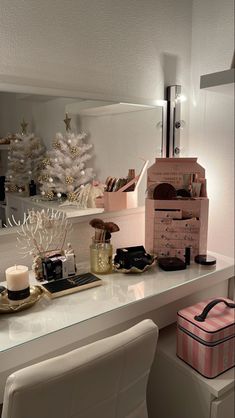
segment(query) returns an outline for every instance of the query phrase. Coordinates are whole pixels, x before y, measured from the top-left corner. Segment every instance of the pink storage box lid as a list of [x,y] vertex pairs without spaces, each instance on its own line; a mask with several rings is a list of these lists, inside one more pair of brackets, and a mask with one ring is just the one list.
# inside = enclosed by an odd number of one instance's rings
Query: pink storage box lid
[[[205,341],[210,342],[220,341],[224,339],[235,335],[235,309],[227,307],[223,302],[216,304],[209,312],[203,322],[200,322],[195,319],[195,316],[200,315],[207,304],[213,301],[215,299],[210,299],[198,303],[194,305],[181,310],[177,313],[178,317],[178,325],[182,328],[199,337]],[[228,302],[234,304],[234,301],[224,298],[219,298]]]

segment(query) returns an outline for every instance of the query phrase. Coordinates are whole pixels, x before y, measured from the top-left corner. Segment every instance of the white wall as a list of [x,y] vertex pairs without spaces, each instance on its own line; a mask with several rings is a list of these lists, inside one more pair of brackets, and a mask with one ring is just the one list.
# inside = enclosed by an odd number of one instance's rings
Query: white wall
[[208,181],[208,193],[210,200],[209,233],[208,249],[230,256],[234,256],[233,244],[234,238],[234,102],[233,93],[230,97],[213,92],[200,91],[200,75],[229,69],[232,61],[234,46],[234,5],[233,0],[194,0],[193,5],[192,50],[192,71],[190,120],[189,153],[198,157],[200,162],[206,169]]
[[1,0],[0,35],[1,42],[0,49],[0,74],[29,77],[29,78],[69,84],[81,90],[105,94],[151,98],[163,98],[164,76],[166,83],[179,83],[188,87],[189,75],[191,28],[191,1],[187,0],[101,0],[40,0]]

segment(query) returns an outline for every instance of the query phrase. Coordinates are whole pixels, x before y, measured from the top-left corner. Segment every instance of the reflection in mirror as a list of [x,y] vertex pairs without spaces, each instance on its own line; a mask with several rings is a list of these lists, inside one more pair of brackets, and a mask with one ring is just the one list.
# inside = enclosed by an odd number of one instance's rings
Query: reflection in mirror
[[[24,118],[28,123],[28,132],[32,132],[43,140],[47,151],[52,148],[53,139],[58,132],[65,134],[64,118],[66,111],[71,118],[71,131],[75,133],[83,131],[87,134],[86,142],[93,145],[91,153],[92,157],[87,163],[87,167],[92,167],[96,175],[95,179],[104,183],[107,177],[123,178],[128,176],[129,169],[134,169],[137,175],[140,171],[144,160],[149,160],[151,166],[155,157],[161,155],[164,128],[163,113],[163,107],[144,104],[137,104],[100,100],[89,100],[80,98],[58,97],[46,95],[0,92],[0,136],[2,140],[0,144],[0,225],[4,225],[6,218],[14,215],[16,221],[23,219],[23,215],[28,209],[48,207],[59,207],[59,203],[42,201],[39,188],[37,198],[22,197],[19,193],[6,193],[6,205],[4,199],[4,184],[3,179],[7,172],[7,168],[9,144],[3,144],[4,140],[8,134],[21,133],[20,124]],[[70,217],[99,212],[103,209],[89,209],[79,212],[76,207],[63,208]],[[144,205],[146,178],[144,177],[138,190],[138,205]]]

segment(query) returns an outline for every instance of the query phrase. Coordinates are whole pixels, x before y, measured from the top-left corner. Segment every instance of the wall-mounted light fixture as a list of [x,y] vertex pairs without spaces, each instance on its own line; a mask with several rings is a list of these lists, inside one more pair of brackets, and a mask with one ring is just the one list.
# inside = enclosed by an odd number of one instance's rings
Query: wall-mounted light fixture
[[166,153],[166,157],[179,157],[180,151],[180,130],[182,123],[180,118],[181,114],[181,102],[186,100],[185,96],[181,95],[181,85],[175,85],[173,86],[168,86],[167,89],[167,130]]

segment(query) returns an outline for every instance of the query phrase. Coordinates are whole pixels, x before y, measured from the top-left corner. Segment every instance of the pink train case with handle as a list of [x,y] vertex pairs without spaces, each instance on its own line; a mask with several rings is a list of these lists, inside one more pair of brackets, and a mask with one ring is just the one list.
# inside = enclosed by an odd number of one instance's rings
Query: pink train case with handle
[[218,299],[208,300],[180,310],[177,315],[177,356],[188,364],[206,378],[213,378],[235,366],[235,357],[234,353],[235,349],[235,303],[231,300],[224,298]]

